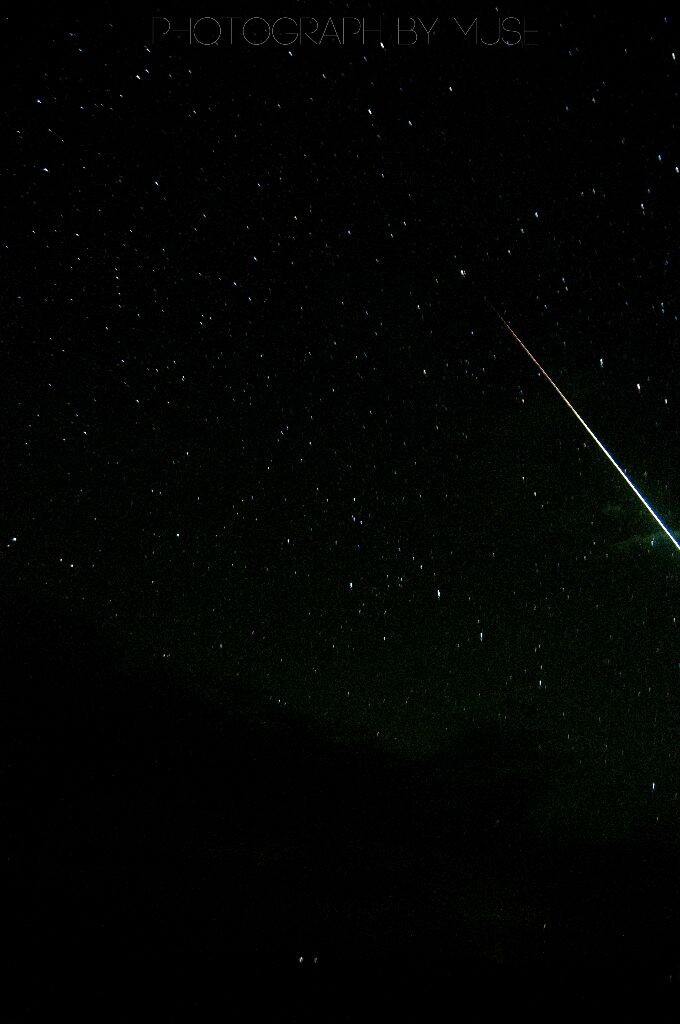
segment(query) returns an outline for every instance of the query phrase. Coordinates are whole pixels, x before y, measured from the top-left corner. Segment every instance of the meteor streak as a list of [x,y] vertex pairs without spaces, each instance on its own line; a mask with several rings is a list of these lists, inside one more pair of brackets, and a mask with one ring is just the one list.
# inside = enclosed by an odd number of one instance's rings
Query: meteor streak
[[561,399],[601,450],[656,522],[668,537],[676,548],[680,551],[680,544],[627,475],[557,385],[513,329],[488,299],[485,300],[503,325],[536,366],[542,375],[557,393]]

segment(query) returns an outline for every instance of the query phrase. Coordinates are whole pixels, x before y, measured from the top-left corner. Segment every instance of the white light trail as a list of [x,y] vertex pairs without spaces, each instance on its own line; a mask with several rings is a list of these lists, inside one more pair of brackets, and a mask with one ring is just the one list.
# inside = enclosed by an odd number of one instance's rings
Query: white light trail
[[491,303],[487,298],[487,303],[507,330],[536,366],[542,375],[548,382],[594,441],[634,493],[646,509],[668,537],[676,548],[680,551],[680,544],[614,458],[598,438],[582,417],[513,329]]

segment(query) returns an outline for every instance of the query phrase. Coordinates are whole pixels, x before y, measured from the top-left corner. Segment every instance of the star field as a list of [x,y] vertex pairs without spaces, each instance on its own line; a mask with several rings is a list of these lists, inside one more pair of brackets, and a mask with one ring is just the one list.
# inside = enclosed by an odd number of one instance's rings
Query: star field
[[[21,893],[27,864],[46,878],[37,844],[52,835],[51,864],[65,865],[70,847],[108,847],[105,807],[118,807],[123,837],[144,821],[145,850],[115,855],[157,895],[139,912],[158,949],[182,950],[189,918],[200,955],[264,956],[307,976],[349,961],[500,965],[509,972],[578,963],[588,972],[632,963],[668,989],[675,985],[669,921],[680,902],[672,861],[679,848],[677,553],[484,304],[488,294],[676,535],[680,527],[678,323],[678,36],[670,17],[541,13],[536,46],[482,48],[436,34],[429,46],[366,45],[200,48],[179,36],[151,41],[150,18],[56,17],[17,29],[5,105],[9,143],[1,160],[10,195],[3,226],[4,484],[3,602],[10,631],[16,735],[35,736],[11,748],[23,807],[36,803],[34,831],[11,854]],[[83,878],[66,886],[80,910],[66,942],[79,950],[100,925],[111,950],[127,928],[116,916],[83,854]],[[27,931],[60,938],[55,890],[41,881],[50,924],[32,895],[23,896]],[[228,871],[239,871],[264,923],[260,932],[240,903],[231,924]],[[64,749],[79,751],[94,780],[118,773],[121,784],[73,783]],[[111,882],[132,921],[136,904],[124,882]],[[71,820],[55,825],[55,806],[71,807]],[[176,876],[196,880],[170,900]]]

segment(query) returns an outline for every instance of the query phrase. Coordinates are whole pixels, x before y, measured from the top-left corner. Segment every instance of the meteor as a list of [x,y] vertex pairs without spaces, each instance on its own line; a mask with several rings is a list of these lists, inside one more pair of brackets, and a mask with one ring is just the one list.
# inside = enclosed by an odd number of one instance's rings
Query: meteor
[[668,537],[676,548],[680,551],[680,544],[617,462],[578,412],[522,340],[489,300],[485,297],[487,304],[495,314],[506,329],[539,370],[541,374],[547,381],[607,458],[656,522]]

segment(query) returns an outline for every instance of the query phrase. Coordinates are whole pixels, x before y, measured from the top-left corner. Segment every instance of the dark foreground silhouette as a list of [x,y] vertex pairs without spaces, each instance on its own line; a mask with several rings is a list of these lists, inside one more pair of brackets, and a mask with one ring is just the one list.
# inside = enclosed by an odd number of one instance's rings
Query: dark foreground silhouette
[[620,1004],[657,1002],[660,1016],[675,1003],[679,896],[677,843],[665,834],[603,844],[566,842],[540,828],[528,812],[557,765],[534,735],[476,729],[448,754],[419,760],[381,754],[367,747],[325,743],[294,722],[266,714],[242,693],[219,705],[201,699],[179,679],[122,668],[122,653],[85,623],[15,599],[4,606],[10,736],[7,746],[11,793],[8,867],[14,910],[9,919],[10,976],[23,979],[12,994],[14,1020],[81,999],[98,1019],[122,1004],[126,1020],[171,1007],[190,1014],[208,1005],[229,1006],[234,988],[251,978],[253,1006],[263,994],[279,1007],[269,1019],[354,1020],[373,1015],[360,993],[367,984],[384,1011],[435,1020],[423,1007],[443,995],[451,1014],[470,1004],[480,1013],[512,1004],[554,1019],[561,1007],[577,1006],[582,1018]]

